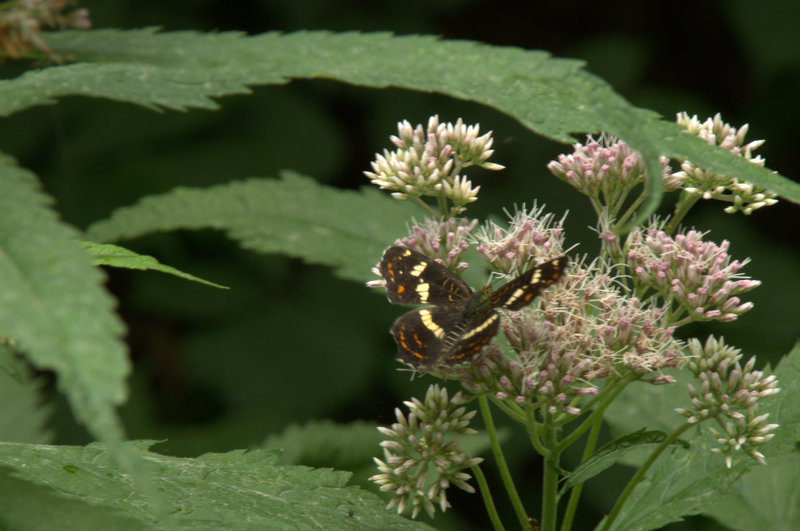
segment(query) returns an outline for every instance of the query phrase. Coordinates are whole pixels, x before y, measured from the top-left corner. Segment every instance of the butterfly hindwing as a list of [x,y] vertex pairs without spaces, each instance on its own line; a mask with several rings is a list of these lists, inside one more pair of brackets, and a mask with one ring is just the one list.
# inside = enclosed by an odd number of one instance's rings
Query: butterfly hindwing
[[463,281],[446,267],[418,252],[399,246],[393,246],[386,250],[379,265],[380,272],[386,282],[387,296],[392,303],[407,304],[439,304],[460,302],[471,297],[472,289]]
[[480,309],[480,315],[473,315],[465,311],[462,305],[450,305],[446,306],[432,306],[413,310],[402,315],[396,320],[391,330],[398,347],[398,358],[414,365],[431,365],[443,360],[448,363],[456,363],[468,358],[477,352],[494,337],[499,326],[499,316],[494,309],[487,307]]

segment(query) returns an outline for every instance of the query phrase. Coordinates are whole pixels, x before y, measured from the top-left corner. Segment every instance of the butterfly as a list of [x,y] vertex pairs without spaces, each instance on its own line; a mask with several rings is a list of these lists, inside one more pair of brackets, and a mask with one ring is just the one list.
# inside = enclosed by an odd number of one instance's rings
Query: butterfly
[[443,265],[416,251],[400,246],[392,246],[385,251],[378,269],[385,281],[387,296],[391,303],[410,305],[415,304],[429,305],[408,312],[399,317],[390,328],[398,347],[398,358],[413,366],[427,366],[443,363],[451,365],[466,361],[479,352],[498,332],[500,316],[497,309],[517,310],[529,304],[544,289],[560,279],[569,260],[567,256],[561,256],[532,268],[495,290],[488,286],[476,291]]

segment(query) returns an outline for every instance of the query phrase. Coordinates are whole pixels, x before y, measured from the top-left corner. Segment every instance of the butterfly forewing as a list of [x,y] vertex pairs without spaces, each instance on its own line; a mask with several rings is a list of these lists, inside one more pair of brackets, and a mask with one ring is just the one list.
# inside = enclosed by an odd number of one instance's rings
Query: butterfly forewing
[[386,282],[387,296],[392,303],[407,304],[440,304],[461,302],[469,298],[472,293],[471,288],[457,276],[444,266],[417,252],[403,247],[395,246],[386,250],[380,263],[379,270]]
[[533,268],[505,284],[492,293],[489,298],[490,305],[496,308],[512,310],[517,310],[529,304],[538,296],[541,291],[559,279],[568,261],[567,256],[561,256]]

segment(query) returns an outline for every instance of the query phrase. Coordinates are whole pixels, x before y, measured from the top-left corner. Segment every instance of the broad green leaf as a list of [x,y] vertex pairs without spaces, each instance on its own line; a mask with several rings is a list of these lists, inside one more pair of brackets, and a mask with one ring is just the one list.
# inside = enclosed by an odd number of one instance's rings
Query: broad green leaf
[[113,244],[100,244],[86,241],[82,243],[83,247],[93,256],[93,264],[97,265],[140,270],[155,270],[221,289],[229,289],[229,288],[197,277],[161,263],[152,256],[142,255],[135,252]]
[[[585,482],[615,464],[627,453],[645,447],[653,448],[665,439],[667,434],[661,431],[646,431],[642,429],[636,432],[618,438],[608,443],[598,450],[588,459],[575,469],[563,486],[562,493],[577,484]],[[685,442],[679,440],[672,443],[689,447]]]
[[775,372],[781,387],[780,393],[766,401],[763,412],[770,414],[769,421],[780,424],[774,440],[761,448],[767,460],[766,466],[754,466],[750,472],[734,485],[734,491],[730,497],[703,511],[733,529],[745,530],[756,529],[767,529],[779,531],[792,531],[800,528],[800,455],[797,445],[800,440],[800,342],[778,365]]
[[709,508],[704,509],[703,513],[714,518],[728,528],[734,530],[748,531],[756,529],[775,531],[795,531],[800,529],[800,453],[795,453],[769,459],[767,466],[755,466],[734,485],[732,494]]
[[225,230],[229,236],[247,248],[261,252],[280,252],[315,263],[333,266],[342,277],[362,281],[370,276],[370,268],[379,260],[382,250],[405,232],[405,224],[416,209],[410,203],[396,201],[370,188],[360,192],[340,190],[322,185],[309,178],[285,171],[280,180],[255,179],[202,189],[181,188],[162,195],[144,198],[134,206],[119,209],[108,219],[94,224],[87,229],[87,237],[97,241],[109,241],[135,237],[156,231],[209,228]]
[[34,175],[18,167],[9,157],[0,155],[0,288],[0,334],[17,339],[20,348],[38,368],[55,370],[59,387],[68,397],[76,416],[98,438],[108,441],[122,441],[122,430],[115,413],[115,407],[126,399],[125,379],[129,371],[129,364],[121,337],[124,327],[114,313],[114,301],[102,288],[103,274],[91,264],[89,258],[79,244],[77,231],[60,222],[50,206],[51,199],[40,192]]
[[[717,442],[707,433],[698,435],[695,430],[695,437],[685,439],[691,444],[690,450],[675,449],[670,453],[661,456],[643,482],[636,488],[611,529],[639,530],[658,529],[670,522],[678,521],[684,516],[709,511],[711,515],[716,515],[714,504],[727,503],[730,496],[743,498],[742,510],[746,510],[747,501],[741,487],[751,481],[749,471],[754,468],[764,469],[743,453],[735,455],[732,468],[726,468],[722,456],[710,452]],[[780,393],[764,400],[758,411],[770,414],[770,421],[781,424],[774,440],[760,448],[768,460],[767,468],[778,465],[783,461],[773,464],[770,458],[790,455],[800,435],[800,347],[796,349],[780,363],[775,372],[782,388]],[[792,490],[794,483],[779,475],[774,483],[769,483],[769,475],[761,472],[752,481],[762,482],[757,488],[772,491],[773,496],[782,498],[776,505],[776,521],[792,516],[792,507],[798,507],[797,501]],[[730,522],[747,521],[746,517],[732,512]]]
[[14,80],[0,81],[0,115],[6,115],[34,105],[49,104],[66,95],[95,96],[130,102],[152,108],[184,109],[190,107],[215,108],[214,97],[249,92],[248,85],[285,83],[292,78],[326,78],[378,88],[392,86],[440,93],[490,106],[516,118],[528,128],[556,141],[571,142],[573,133],[606,131],[623,139],[642,154],[651,177],[647,185],[648,198],[638,217],[643,219],[653,212],[662,195],[658,155],[688,158],[698,164],[770,188],[791,200],[800,203],[800,185],[745,162],[722,149],[682,138],[677,125],[662,121],[654,113],[631,106],[602,80],[584,71],[580,61],[551,58],[547,53],[461,41],[440,40],[427,36],[394,36],[387,34],[304,32],[289,34],[270,33],[248,37],[238,33],[200,34],[193,32],[157,33],[152,29],[124,31],[106,30],[48,33],[48,42],[60,55],[84,62],[27,73]]
[[770,444],[764,446],[763,452],[766,457],[779,456],[797,452],[800,439],[800,342],[797,342],[790,353],[782,359],[773,372],[779,381],[780,392],[766,400],[760,411],[770,414],[769,421],[781,425]]
[[611,530],[640,531],[659,529],[669,523],[682,520],[683,516],[696,514],[732,492],[731,486],[749,467],[750,463],[738,464],[731,469],[727,469],[721,456],[710,451],[715,442],[710,435],[685,438],[691,446],[690,451],[676,446],[661,455],[645,478],[635,489],[612,526]]
[[177,458],[156,454],[146,449],[152,442],[138,441],[126,444],[145,464],[167,508],[167,516],[161,517],[152,511],[140,493],[132,487],[130,477],[118,468],[103,445],[94,443],[86,447],[51,446],[0,443],[0,463],[14,474],[0,474],[0,488],[27,487],[35,496],[16,496],[0,491],[0,527],[8,528],[11,520],[28,524],[46,519],[41,503],[42,499],[61,499],[61,505],[83,505],[86,511],[70,510],[70,527],[74,529],[92,529],[101,512],[109,519],[104,528],[129,529],[341,529],[349,528],[396,529],[429,529],[423,524],[408,520],[386,510],[384,502],[372,494],[347,484],[350,474],[333,470],[277,465],[277,452],[268,450],[236,451],[220,454],[205,454],[195,458]]

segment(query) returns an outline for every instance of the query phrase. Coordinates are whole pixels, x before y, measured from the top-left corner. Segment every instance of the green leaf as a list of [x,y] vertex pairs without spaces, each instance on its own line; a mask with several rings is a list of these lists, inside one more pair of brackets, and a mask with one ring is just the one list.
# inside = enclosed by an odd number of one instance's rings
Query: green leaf
[[[735,455],[732,468],[726,468],[722,456],[710,452],[717,443],[709,433],[697,434],[687,440],[691,446],[689,452],[675,448],[669,455],[662,455],[625,505],[612,529],[639,530],[658,529],[670,522],[679,521],[682,516],[708,512],[715,517],[723,511],[715,507],[730,507],[730,497],[740,498],[742,511],[746,511],[750,496],[741,493],[755,488],[771,491],[773,496],[782,500],[776,503],[775,523],[785,518],[796,518],[792,512],[799,506],[793,493],[794,479],[777,474],[774,482],[762,473],[763,469],[784,464],[783,458],[772,463],[772,458],[792,455],[796,441],[800,440],[800,347],[796,347],[780,364],[775,372],[782,388],[779,394],[764,400],[759,410],[770,415],[770,421],[781,424],[774,440],[760,448],[768,460],[767,468],[760,466],[743,453]],[[741,515],[733,512],[725,522],[739,522],[750,521],[750,515]],[[759,473],[751,480],[752,468],[759,468]],[[790,471],[795,464],[787,457]],[[758,486],[753,486],[749,481],[756,481]]]
[[197,277],[161,263],[152,256],[141,255],[125,248],[111,244],[102,244],[84,241],[81,245],[93,256],[93,265],[143,270],[155,270],[221,289],[229,289],[229,288]]
[[160,455],[147,450],[153,441],[138,441],[125,445],[145,463],[167,508],[168,516],[162,518],[151,510],[140,493],[133,489],[128,475],[118,468],[103,445],[94,443],[86,447],[46,446],[0,443],[0,463],[14,474],[0,474],[0,489],[24,487],[31,492],[32,496],[20,496],[0,490],[0,527],[9,528],[14,521],[24,523],[28,529],[33,523],[48,522],[50,509],[43,510],[41,498],[59,500],[61,505],[83,506],[86,512],[70,509],[70,528],[90,530],[101,515],[109,519],[102,528],[131,529],[339,529],[349,528],[396,529],[430,529],[423,524],[405,519],[385,509],[385,504],[377,496],[347,484],[350,473],[324,469],[278,465],[276,451],[235,451],[219,454],[205,454],[197,458],[179,458]]
[[609,425],[613,436],[619,436],[644,428],[650,430],[656,430],[670,432],[683,423],[684,418],[675,412],[675,408],[689,406],[689,397],[686,391],[686,384],[693,380],[693,375],[688,370],[668,369],[663,372],[675,378],[676,383],[668,385],[654,385],[640,381],[632,382],[607,408],[604,415],[604,419]]
[[686,439],[692,447],[689,451],[681,448],[676,448],[661,455],[643,481],[636,487],[611,528],[612,530],[639,531],[658,529],[669,523],[682,520],[682,516],[697,514],[715,502],[730,494],[732,485],[746,470],[750,466],[749,462],[735,466],[731,469],[726,468],[722,457],[709,451],[715,444],[715,440],[710,436],[701,435]]
[[208,228],[221,229],[246,248],[265,253],[280,252],[314,263],[333,266],[341,277],[362,281],[370,276],[370,268],[379,260],[382,250],[405,232],[405,224],[416,209],[412,204],[396,201],[370,188],[360,192],[339,190],[321,185],[312,179],[285,171],[280,180],[254,179],[202,189],[180,188],[162,195],[144,198],[134,206],[119,209],[108,219],[94,224],[87,229],[89,239],[104,241],[132,238],[155,231]]
[[800,529],[800,454],[796,453],[769,459],[767,466],[756,466],[735,484],[731,495],[703,510],[703,513],[714,518],[729,529],[747,531],[758,529],[777,531],[795,531]]
[[261,446],[267,448],[281,449],[282,453],[277,462],[283,464],[300,464],[317,467],[322,466],[351,471],[366,465],[375,466],[371,458],[381,453],[379,443],[383,438],[377,429],[377,424],[363,421],[357,421],[344,425],[328,420],[310,421],[303,425],[290,425],[281,434],[269,436]]
[[764,413],[769,413],[769,422],[779,424],[780,428],[776,432],[775,437],[769,444],[764,446],[762,452],[766,457],[787,455],[798,451],[798,441],[800,441],[800,340],[788,355],[783,358],[775,369],[774,373],[779,382],[780,391],[777,395],[770,397],[760,409]]
[[122,432],[114,408],[126,398],[125,380],[130,370],[127,355],[121,339],[124,327],[113,311],[116,302],[102,288],[104,278],[100,270],[92,266],[86,253],[79,245],[77,231],[58,221],[49,197],[40,192],[34,175],[17,167],[9,157],[0,155],[0,247],[0,293],[4,294],[0,308],[0,331],[18,340],[20,348],[38,368],[54,370],[57,374],[59,387],[68,397],[76,416],[96,437],[108,441],[122,441]]
[[738,482],[734,486],[732,495],[703,511],[730,528],[743,530],[762,529],[793,531],[800,528],[800,453],[797,445],[800,440],[800,342],[790,354],[783,358],[775,371],[781,387],[780,393],[766,401],[761,411],[770,414],[769,421],[781,424],[773,440],[761,448],[768,462],[765,466],[756,466]]
[[[583,483],[615,464],[624,456],[634,450],[655,446],[666,438],[667,434],[661,431],[646,431],[642,429],[636,432],[618,438],[608,443],[598,450],[588,459],[575,469],[562,488],[562,494],[577,484]],[[672,443],[688,448],[688,444],[681,440],[677,440]]]
[[51,104],[59,97],[78,94],[130,102],[156,109],[216,108],[214,97],[249,92],[248,85],[285,83],[292,78],[327,78],[360,85],[383,88],[390,86],[441,93],[490,106],[518,119],[526,127],[558,142],[573,142],[572,133],[606,131],[623,139],[643,155],[650,177],[647,185],[648,197],[637,218],[642,220],[655,210],[662,192],[658,155],[687,158],[700,165],[764,186],[795,202],[800,202],[800,185],[740,159],[726,151],[681,134],[676,124],[660,120],[655,113],[633,107],[601,79],[586,72],[579,61],[551,58],[547,53],[461,41],[440,40],[427,36],[394,36],[387,34],[304,32],[289,34],[270,33],[249,37],[239,33],[200,34],[193,32],[156,33],[152,28],[132,31],[98,30],[83,32],[55,32],[48,35],[48,42],[60,55],[84,62],[29,72],[14,80],[0,81],[0,115],[7,115],[34,105]]
[[38,388],[41,383],[30,377],[28,369],[9,345],[0,342],[0,404],[14,406],[0,408],[0,440],[12,442],[45,443],[50,442],[52,435],[45,427],[48,417],[52,412],[50,407],[42,407],[40,404],[42,400]]

